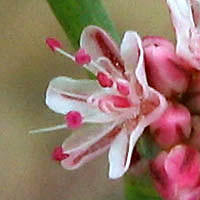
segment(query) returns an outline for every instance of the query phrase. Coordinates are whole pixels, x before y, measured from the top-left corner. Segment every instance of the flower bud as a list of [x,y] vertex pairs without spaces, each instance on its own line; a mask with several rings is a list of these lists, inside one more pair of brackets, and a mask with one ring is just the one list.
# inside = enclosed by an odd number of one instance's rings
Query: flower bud
[[189,137],[191,130],[191,118],[190,113],[187,108],[180,104],[176,104],[170,103],[168,107],[162,116],[156,121],[150,125],[150,130],[152,134],[153,134],[156,141],[162,148],[166,149],[171,147],[182,142],[184,139]]
[[165,152],[161,152],[155,159],[150,162],[150,169],[151,175],[153,179],[157,190],[162,197],[166,199],[172,199],[172,198],[174,195],[174,188],[172,183],[170,179],[169,179],[164,167],[165,161],[167,157],[167,153]]
[[151,172],[157,189],[161,196],[169,200],[183,200],[199,199],[190,197],[195,197],[200,193],[199,187],[200,175],[199,170],[200,172],[200,153],[195,149],[189,146],[183,145],[178,145],[173,148],[169,153],[162,152],[151,162],[150,167]]
[[163,38],[154,36],[149,36],[151,37],[145,37],[143,41],[144,52],[145,58],[145,64],[147,76],[148,81],[150,85],[162,93],[166,96],[171,97],[169,96],[181,94],[187,90],[189,79],[189,75],[187,75],[185,70],[183,66],[184,65],[178,57],[177,58],[173,44]]

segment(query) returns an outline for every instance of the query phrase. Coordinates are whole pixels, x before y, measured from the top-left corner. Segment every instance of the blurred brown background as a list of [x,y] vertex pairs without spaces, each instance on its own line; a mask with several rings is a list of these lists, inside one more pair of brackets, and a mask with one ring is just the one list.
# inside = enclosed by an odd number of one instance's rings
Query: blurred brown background
[[[123,194],[122,179],[114,181],[108,179],[107,174],[108,166],[107,155],[102,156],[75,171],[67,171],[57,164],[52,161],[50,155],[53,148],[61,143],[67,135],[67,131],[60,131],[51,134],[31,136],[27,134],[29,130],[52,125],[62,123],[63,118],[50,111],[44,104],[44,94],[48,83],[53,77],[61,75],[66,75],[80,78],[85,76],[85,72],[74,66],[72,62],[61,56],[52,53],[45,45],[44,41],[47,36],[52,36],[58,38],[64,42],[66,49],[73,52],[65,35],[50,10],[45,0],[0,0],[0,7],[0,111],[0,199],[3,200],[112,200],[123,200]],[[118,29],[121,34],[127,30],[136,30],[142,35],[160,35],[172,39],[173,33],[170,23],[167,9],[163,0],[105,0],[105,4]]]

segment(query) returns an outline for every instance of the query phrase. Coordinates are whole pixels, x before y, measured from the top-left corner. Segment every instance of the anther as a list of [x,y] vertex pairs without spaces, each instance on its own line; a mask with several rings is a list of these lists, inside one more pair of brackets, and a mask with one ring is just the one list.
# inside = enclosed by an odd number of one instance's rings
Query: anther
[[83,49],[79,49],[79,50],[75,55],[75,59],[76,63],[82,65],[89,64],[91,61],[91,56]]
[[128,84],[120,81],[118,82],[117,83],[117,89],[119,93],[126,96],[130,94],[128,93],[130,93]]
[[72,129],[76,129],[80,127],[82,125],[82,121],[83,119],[80,113],[80,112],[75,111],[72,111],[68,112],[65,116],[66,123],[68,127]]
[[53,52],[55,52],[57,48],[62,48],[62,46],[61,42],[57,40],[54,38],[47,38],[46,41],[46,43]]
[[113,86],[113,82],[112,79],[110,79],[107,75],[102,72],[98,72],[97,77],[97,79],[99,83],[102,87],[112,87]]
[[69,157],[69,154],[64,153],[62,147],[61,146],[57,146],[57,148],[56,146],[52,153],[52,159],[56,161],[61,161]]

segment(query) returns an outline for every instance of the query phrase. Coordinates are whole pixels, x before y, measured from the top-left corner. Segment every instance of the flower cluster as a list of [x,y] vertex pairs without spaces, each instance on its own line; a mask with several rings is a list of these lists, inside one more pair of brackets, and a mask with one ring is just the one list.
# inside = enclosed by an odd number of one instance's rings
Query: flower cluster
[[150,162],[150,169],[157,189],[162,197],[167,200],[199,200],[200,196],[200,120],[200,86],[200,33],[200,1],[196,0],[166,0],[167,4],[169,8],[173,24],[175,29],[177,41],[176,48],[168,41],[162,38],[154,37],[148,37],[144,39],[144,49],[145,55],[147,76],[149,84],[162,93],[167,98],[168,106],[161,118],[150,125],[150,131],[153,136],[163,151],[158,154],[157,157]]
[[135,145],[145,129],[150,133],[162,150],[155,158],[150,161],[149,167],[157,189],[163,198],[169,200],[199,200],[200,194],[200,84],[200,0],[166,0],[176,33],[177,42],[176,47],[169,41],[159,36],[148,36],[141,39],[136,32],[130,31],[125,33],[119,48],[105,31],[95,26],[86,27],[81,34],[79,51],[73,56],[63,51],[61,43],[52,38],[47,38],[47,45],[55,52],[61,53],[88,70],[96,76],[96,80],[76,80],[66,77],[59,77],[52,80],[48,87],[46,95],[46,103],[51,110],[64,115],[65,124],[38,130],[33,132],[43,132],[66,128],[75,129],[71,136],[66,139],[61,147],[57,147],[53,153],[53,158],[61,162],[62,166],[67,169],[75,169],[100,154],[109,149],[109,178],[119,178],[127,171],[130,165]]

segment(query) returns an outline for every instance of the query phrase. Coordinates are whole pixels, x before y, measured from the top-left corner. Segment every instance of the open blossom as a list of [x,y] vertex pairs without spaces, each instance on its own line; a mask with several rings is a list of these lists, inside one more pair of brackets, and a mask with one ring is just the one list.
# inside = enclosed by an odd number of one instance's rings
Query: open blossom
[[171,149],[170,153],[165,152],[161,152],[151,163],[150,167],[151,171],[153,177],[157,188],[163,198],[167,200],[199,200],[200,194],[200,184],[199,186],[200,178],[200,154],[197,150],[190,146],[186,145],[178,145]]
[[177,55],[178,55],[188,62],[189,65],[199,70],[200,68],[200,44],[199,46],[200,40],[200,1],[198,0],[166,0],[169,7],[173,24],[176,32],[177,44],[176,49]]
[[61,148],[58,147],[54,152],[55,159],[61,161],[62,166],[67,169],[75,169],[100,154],[109,149],[109,162],[110,166],[109,175],[110,178],[117,178],[123,175],[129,167],[134,147],[138,139],[148,125],[159,118],[164,111],[167,105],[165,98],[158,92],[149,86],[146,79],[144,64],[144,57],[141,39],[136,32],[129,31],[125,33],[123,40],[119,49],[105,31],[95,26],[88,26],[82,33],[80,41],[80,49],[74,57],[63,51],[59,42],[51,38],[47,39],[47,44],[55,51],[67,56],[77,63],[96,75],[97,80],[77,80],[67,77],[59,77],[52,80],[48,87],[46,95],[46,104],[54,111],[63,115],[67,123],[53,127],[39,130],[40,131],[49,131],[69,127],[75,130],[70,137],[65,140]]

